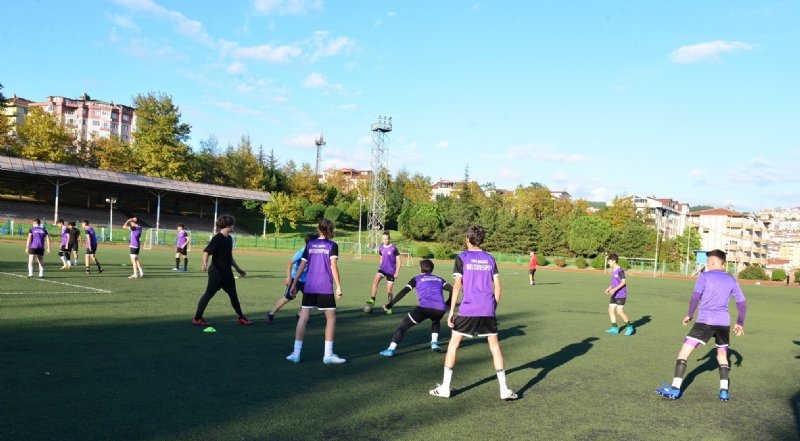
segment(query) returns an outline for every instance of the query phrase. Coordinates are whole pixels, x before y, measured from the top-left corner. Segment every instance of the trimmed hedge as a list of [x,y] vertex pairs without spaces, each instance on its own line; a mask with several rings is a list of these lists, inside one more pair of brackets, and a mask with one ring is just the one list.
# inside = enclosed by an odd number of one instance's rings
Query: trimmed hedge
[[555,265],[562,268],[566,267],[567,265],[566,259],[562,258],[556,258],[555,261]]
[[776,269],[772,271],[771,278],[772,281],[785,281],[787,274],[785,270],[781,269]]
[[435,259],[442,260],[448,260],[452,258],[453,252],[451,248],[445,245],[441,244],[437,244],[433,250],[433,255]]
[[604,255],[598,255],[593,259],[591,263],[592,267],[593,268],[597,270],[605,270],[606,258]]
[[433,256],[433,254],[427,246],[423,245],[418,247],[417,247],[416,251],[415,256],[421,258],[427,258]]
[[589,265],[585,258],[581,257],[577,257],[575,260],[575,266],[579,269],[584,269],[588,267]]
[[770,280],[766,273],[763,267],[756,265],[750,265],[738,273],[738,278],[746,280]]

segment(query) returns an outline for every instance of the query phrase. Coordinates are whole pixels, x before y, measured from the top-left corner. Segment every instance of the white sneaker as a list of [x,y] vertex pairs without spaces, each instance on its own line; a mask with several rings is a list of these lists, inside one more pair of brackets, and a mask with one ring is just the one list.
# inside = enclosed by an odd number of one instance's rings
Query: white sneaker
[[285,358],[287,360],[295,364],[300,363],[300,356],[298,355],[291,354]]
[[323,363],[326,364],[342,364],[346,362],[346,359],[340,358],[338,355],[334,354],[329,355],[331,356],[327,356],[323,358]]
[[141,278],[145,277],[144,276],[143,272],[142,274],[141,272],[138,277]]
[[139,276],[136,274],[134,274],[130,276],[129,275],[128,279],[137,279]]
[[506,389],[502,391],[501,390],[500,397],[502,400],[510,401],[518,399],[518,395],[511,390],[510,389]]
[[430,395],[432,395],[437,397],[448,398],[450,397],[450,390],[441,385],[437,384],[437,387],[434,389],[429,391]]

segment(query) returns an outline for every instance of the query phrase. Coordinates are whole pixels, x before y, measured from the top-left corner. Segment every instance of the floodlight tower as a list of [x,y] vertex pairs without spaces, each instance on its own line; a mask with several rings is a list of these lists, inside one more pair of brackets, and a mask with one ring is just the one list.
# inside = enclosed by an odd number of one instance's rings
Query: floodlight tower
[[322,147],[326,145],[323,135],[321,131],[319,138],[315,138],[316,152],[316,156],[315,173],[317,177],[320,175],[321,155]]
[[377,122],[370,125],[373,133],[372,142],[371,169],[372,173],[370,185],[371,201],[368,216],[368,236],[367,249],[371,251],[377,251],[381,243],[381,238],[385,223],[386,209],[388,158],[389,134],[392,130],[392,117],[379,115]]

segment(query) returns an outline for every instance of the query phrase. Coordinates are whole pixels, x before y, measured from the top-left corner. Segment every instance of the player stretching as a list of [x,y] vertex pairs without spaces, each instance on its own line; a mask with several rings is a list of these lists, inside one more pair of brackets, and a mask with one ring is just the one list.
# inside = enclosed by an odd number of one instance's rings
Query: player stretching
[[[198,326],[207,326],[211,324],[203,319],[204,312],[211,298],[221,289],[227,293],[238,318],[238,323],[242,325],[250,325],[254,322],[247,319],[242,312],[236,289],[235,280],[231,267],[235,269],[243,278],[247,273],[238,266],[232,255],[233,239],[230,235],[236,222],[234,217],[229,215],[222,215],[217,219],[216,224],[218,232],[209,242],[203,252],[201,268],[203,272],[208,271],[208,281],[206,290],[198,303],[197,309],[192,324]],[[209,268],[207,261],[210,254],[213,262]]]
[[72,257],[72,266],[76,267],[78,266],[79,248],[82,242],[80,231],[77,227],[75,222],[72,221],[68,223],[68,229],[67,258],[68,262]]
[[[399,273],[401,262],[399,251],[395,245],[390,243],[390,235],[389,231],[384,231],[382,237],[382,244],[378,251],[381,256],[381,262],[377,273],[374,278],[372,286],[371,297],[367,302],[370,306],[374,306],[376,299],[378,289],[378,285],[381,279],[385,277],[387,282],[387,302],[391,305],[393,296],[392,290],[394,282]],[[391,308],[385,311],[388,315],[392,313]]]
[[666,398],[677,399],[681,396],[681,387],[689,355],[701,344],[705,345],[712,335],[715,339],[719,366],[720,386],[719,399],[727,402],[729,398],[729,377],[730,367],[728,359],[729,336],[730,332],[729,297],[734,297],[738,314],[733,332],[738,336],[744,335],[744,323],[747,309],[746,300],[735,278],[724,271],[726,255],[722,250],[714,250],[708,253],[707,271],[700,274],[696,282],[687,315],[683,320],[684,327],[689,323],[699,305],[699,311],[696,322],[685,339],[677,357],[673,382],[656,390],[658,394]]
[[619,266],[619,257],[615,254],[608,255],[608,262],[612,268],[611,284],[604,292],[610,296],[608,311],[611,323],[611,327],[606,332],[610,334],[618,334],[620,333],[616,320],[617,313],[626,325],[624,335],[629,336],[635,332],[633,325],[623,310],[627,297],[627,284],[624,269]]
[[[333,222],[327,219],[321,219],[318,225],[319,238],[308,242],[301,258],[302,260],[292,283],[291,293],[294,297],[297,293],[300,276],[308,265],[308,271],[304,288],[300,315],[297,322],[293,353],[285,358],[294,363],[299,363],[306,329],[311,309],[315,308],[324,311],[326,317],[325,340],[323,363],[328,364],[337,364],[346,363],[345,359],[341,358],[333,352],[334,337],[336,321],[336,300],[343,297],[338,268],[338,244],[332,240],[334,229]],[[333,283],[336,287],[334,296]]]
[[418,299],[418,304],[403,320],[395,332],[388,349],[380,352],[381,356],[390,357],[395,356],[395,350],[408,329],[428,319],[432,321],[431,332],[431,349],[436,352],[443,352],[438,343],[438,338],[440,330],[440,321],[444,315],[446,306],[443,294],[445,290],[452,294],[452,287],[442,278],[432,274],[434,263],[428,259],[424,259],[419,262],[421,274],[414,277],[408,283],[389,304],[383,306],[384,311],[390,309],[402,299],[407,293],[416,287]]
[[[485,238],[485,230],[480,225],[472,225],[467,229],[466,238],[467,250],[458,255],[455,262],[453,295],[448,318],[448,326],[453,329],[445,360],[443,383],[430,391],[431,395],[446,398],[450,397],[450,386],[458,348],[463,337],[471,338],[475,335],[487,337],[500,387],[500,398],[504,400],[516,400],[518,395],[507,387],[503,359],[497,333],[496,309],[501,296],[501,287],[497,265],[493,257],[480,248]],[[463,287],[464,300],[459,307],[459,315],[455,316],[455,306]]]
[[44,277],[43,257],[44,253],[50,254],[50,243],[47,231],[41,227],[41,219],[34,219],[32,227],[29,231],[26,243],[25,251],[28,256],[28,278],[33,278],[33,267],[34,259],[38,262],[39,270],[39,279]]
[[[276,313],[297,296],[291,293],[292,282],[296,275],[302,260],[302,256],[306,248],[303,247],[295,253],[295,254],[288,262],[285,282],[286,288],[283,296],[277,301],[272,310],[267,313],[266,320],[268,324],[272,324]],[[297,291],[304,292],[304,287],[308,271],[308,266],[306,266],[304,272],[299,276],[297,287]],[[306,244],[319,236],[309,232],[305,237]]]
[[61,270],[67,270],[71,269],[70,253],[67,248],[69,237],[69,233],[68,228],[63,219],[58,219],[56,224],[60,229],[61,241],[58,255],[62,263]]
[[97,267],[98,272],[102,273],[103,269],[99,261],[96,257],[96,253],[98,244],[95,230],[90,225],[89,220],[83,220],[82,224],[86,237],[85,243],[86,247],[85,252],[85,274],[90,274],[90,258]]
[[133,269],[133,274],[127,278],[134,279],[144,277],[142,267],[139,258],[140,246],[140,242],[142,231],[142,226],[138,224],[138,217],[132,217],[123,224],[122,228],[130,231],[130,246],[129,250],[130,254],[131,262]]
[[529,271],[529,282],[531,286],[535,285],[535,275],[538,265],[538,259],[534,250],[530,252]]
[[190,240],[189,237],[188,232],[186,232],[182,223],[178,223],[177,226],[177,238],[175,260],[175,264],[174,271],[180,271],[180,257],[183,256],[183,261],[184,265],[182,271],[186,272],[188,264],[188,245]]

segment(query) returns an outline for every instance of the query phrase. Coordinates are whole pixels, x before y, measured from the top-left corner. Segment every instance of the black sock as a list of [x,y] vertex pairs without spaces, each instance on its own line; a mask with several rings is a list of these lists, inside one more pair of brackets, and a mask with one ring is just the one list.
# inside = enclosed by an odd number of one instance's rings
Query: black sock
[[687,360],[683,359],[678,359],[676,362],[674,377],[677,378],[683,378],[687,365]]
[[179,268],[180,258],[175,258],[175,267],[176,269]]
[[186,269],[188,265],[188,257],[185,257],[184,260],[184,269]]

